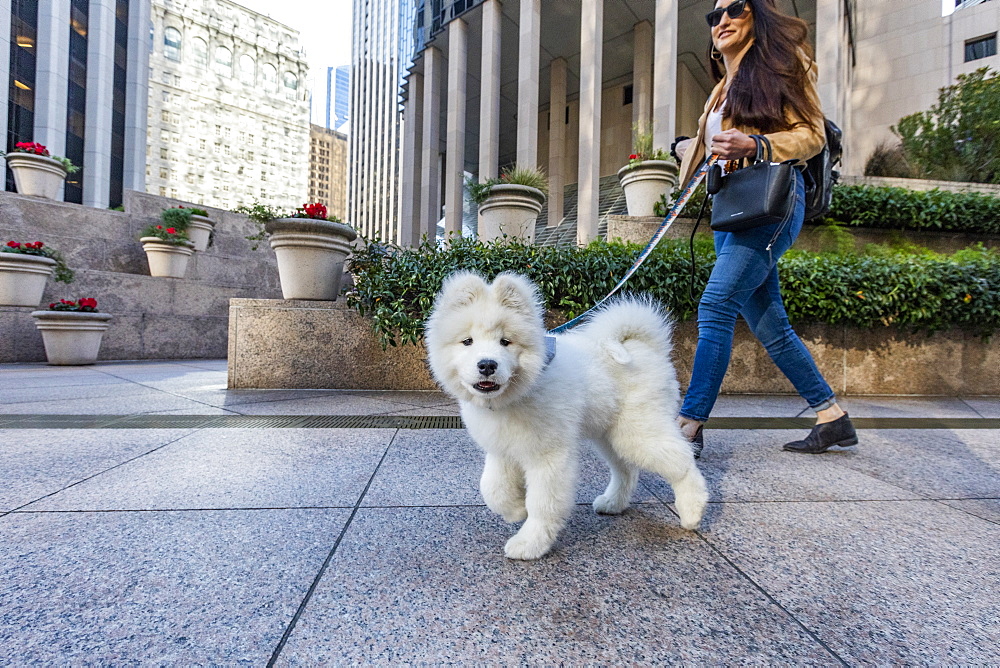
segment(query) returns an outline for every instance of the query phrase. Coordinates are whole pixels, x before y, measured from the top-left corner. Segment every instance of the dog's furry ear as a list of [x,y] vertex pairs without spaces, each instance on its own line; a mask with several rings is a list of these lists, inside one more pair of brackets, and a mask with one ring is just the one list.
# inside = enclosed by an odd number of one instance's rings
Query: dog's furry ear
[[445,300],[448,307],[459,307],[468,305],[483,297],[487,291],[488,285],[482,276],[470,271],[460,271],[450,275],[444,280],[440,293],[440,299]]
[[505,272],[498,275],[492,283],[492,288],[496,297],[501,304],[509,308],[528,314],[540,317],[542,312],[541,298],[537,288],[534,283],[524,276],[511,272]]

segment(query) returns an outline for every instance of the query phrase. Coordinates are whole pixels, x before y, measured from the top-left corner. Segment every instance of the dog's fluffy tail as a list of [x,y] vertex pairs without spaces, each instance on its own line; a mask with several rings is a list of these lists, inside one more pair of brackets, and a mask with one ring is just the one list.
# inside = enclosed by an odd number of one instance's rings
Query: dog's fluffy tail
[[621,298],[600,309],[582,329],[587,336],[600,342],[615,361],[626,365],[633,359],[628,350],[630,343],[637,342],[653,348],[659,354],[669,356],[672,350],[673,321],[659,304],[649,298],[629,297]]

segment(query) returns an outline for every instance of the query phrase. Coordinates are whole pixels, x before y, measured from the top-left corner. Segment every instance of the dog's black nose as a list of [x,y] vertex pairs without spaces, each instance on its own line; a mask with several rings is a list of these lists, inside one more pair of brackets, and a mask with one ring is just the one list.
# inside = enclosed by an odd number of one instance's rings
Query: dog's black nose
[[496,371],[498,366],[497,362],[491,359],[483,359],[478,362],[478,368],[482,376],[488,376],[486,377],[493,375]]

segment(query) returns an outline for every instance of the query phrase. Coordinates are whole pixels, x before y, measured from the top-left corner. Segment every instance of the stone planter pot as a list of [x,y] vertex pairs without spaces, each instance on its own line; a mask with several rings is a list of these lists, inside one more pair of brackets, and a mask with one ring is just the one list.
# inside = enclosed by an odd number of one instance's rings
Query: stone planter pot
[[46,311],[32,311],[36,327],[41,332],[48,362],[52,365],[80,365],[93,364],[97,358],[103,334],[108,327],[108,321],[114,316],[110,314],[66,311]]
[[215,225],[215,223],[206,217],[198,215],[192,215],[187,230],[188,237],[194,245],[194,250],[198,252],[203,252],[207,250],[210,244],[211,235]]
[[47,280],[54,272],[56,261],[46,257],[26,254],[0,252],[0,305],[11,306],[38,306],[41,301]]
[[184,278],[187,268],[188,260],[194,251],[194,246],[189,242],[184,245],[176,245],[164,242],[157,237],[141,237],[140,241],[147,256],[151,276],[158,277]]
[[18,194],[40,197],[50,199],[57,199],[68,172],[61,162],[52,158],[28,153],[15,152],[6,154],[6,160],[13,173]]
[[502,184],[492,186],[490,194],[479,207],[479,228],[478,237],[482,242],[505,236],[517,238],[527,243],[533,242],[536,221],[546,200],[543,191],[533,187],[515,184]]
[[269,242],[276,254],[283,299],[297,299],[335,301],[339,295],[344,263],[352,248],[351,244],[357,237],[356,231],[348,225],[335,222],[300,218],[283,218],[270,221],[264,227],[269,236]]
[[654,216],[654,205],[660,200],[661,195],[666,194],[668,198],[676,183],[678,169],[676,163],[658,160],[646,160],[633,167],[628,165],[618,170],[618,176],[626,197],[628,216]]

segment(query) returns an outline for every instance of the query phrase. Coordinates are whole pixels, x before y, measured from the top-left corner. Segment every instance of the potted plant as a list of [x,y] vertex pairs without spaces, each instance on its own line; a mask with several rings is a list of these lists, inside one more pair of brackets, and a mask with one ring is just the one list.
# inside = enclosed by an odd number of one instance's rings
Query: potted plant
[[15,306],[39,306],[48,277],[54,273],[57,281],[67,283],[73,282],[74,272],[69,269],[60,253],[39,241],[24,243],[9,241],[0,250],[0,305]]
[[59,196],[60,189],[67,175],[79,170],[68,158],[52,156],[44,145],[33,142],[18,142],[13,150],[4,155],[14,177],[18,194],[54,199]]
[[625,193],[628,212],[629,216],[655,216],[654,209],[661,197],[672,191],[677,179],[677,165],[663,148],[653,148],[653,134],[651,129],[637,123],[633,128],[633,152],[629,157],[629,163],[618,171],[618,177]]
[[484,242],[503,236],[515,237],[532,244],[536,220],[545,202],[548,189],[548,182],[545,174],[535,167],[514,167],[504,169],[498,178],[479,183],[470,179],[467,184],[471,199],[479,205],[479,219],[478,238]]
[[263,204],[256,203],[250,207],[239,207],[236,211],[246,215],[263,227],[257,234],[246,237],[256,243],[266,238],[276,255],[282,294],[285,299],[297,299],[335,301],[339,294],[345,263],[358,233],[335,216],[329,216],[326,206],[321,203],[305,204],[287,215]]
[[194,246],[188,238],[185,232],[173,227],[166,227],[162,225],[151,225],[144,229],[139,240],[142,244],[147,256],[151,276],[158,277],[183,278],[186,272],[188,260],[194,251]]
[[180,231],[186,232],[190,241],[194,244],[194,250],[200,252],[206,251],[213,244],[214,228],[214,222],[208,218],[208,212],[203,209],[191,207],[178,206],[166,209],[161,214],[161,221],[164,227],[172,227]]
[[97,358],[103,336],[113,315],[98,312],[96,299],[90,298],[82,298],[75,301],[62,299],[49,305],[48,310],[33,311],[31,315],[35,320],[36,328],[41,332],[48,362],[52,365],[78,365],[93,364]]

